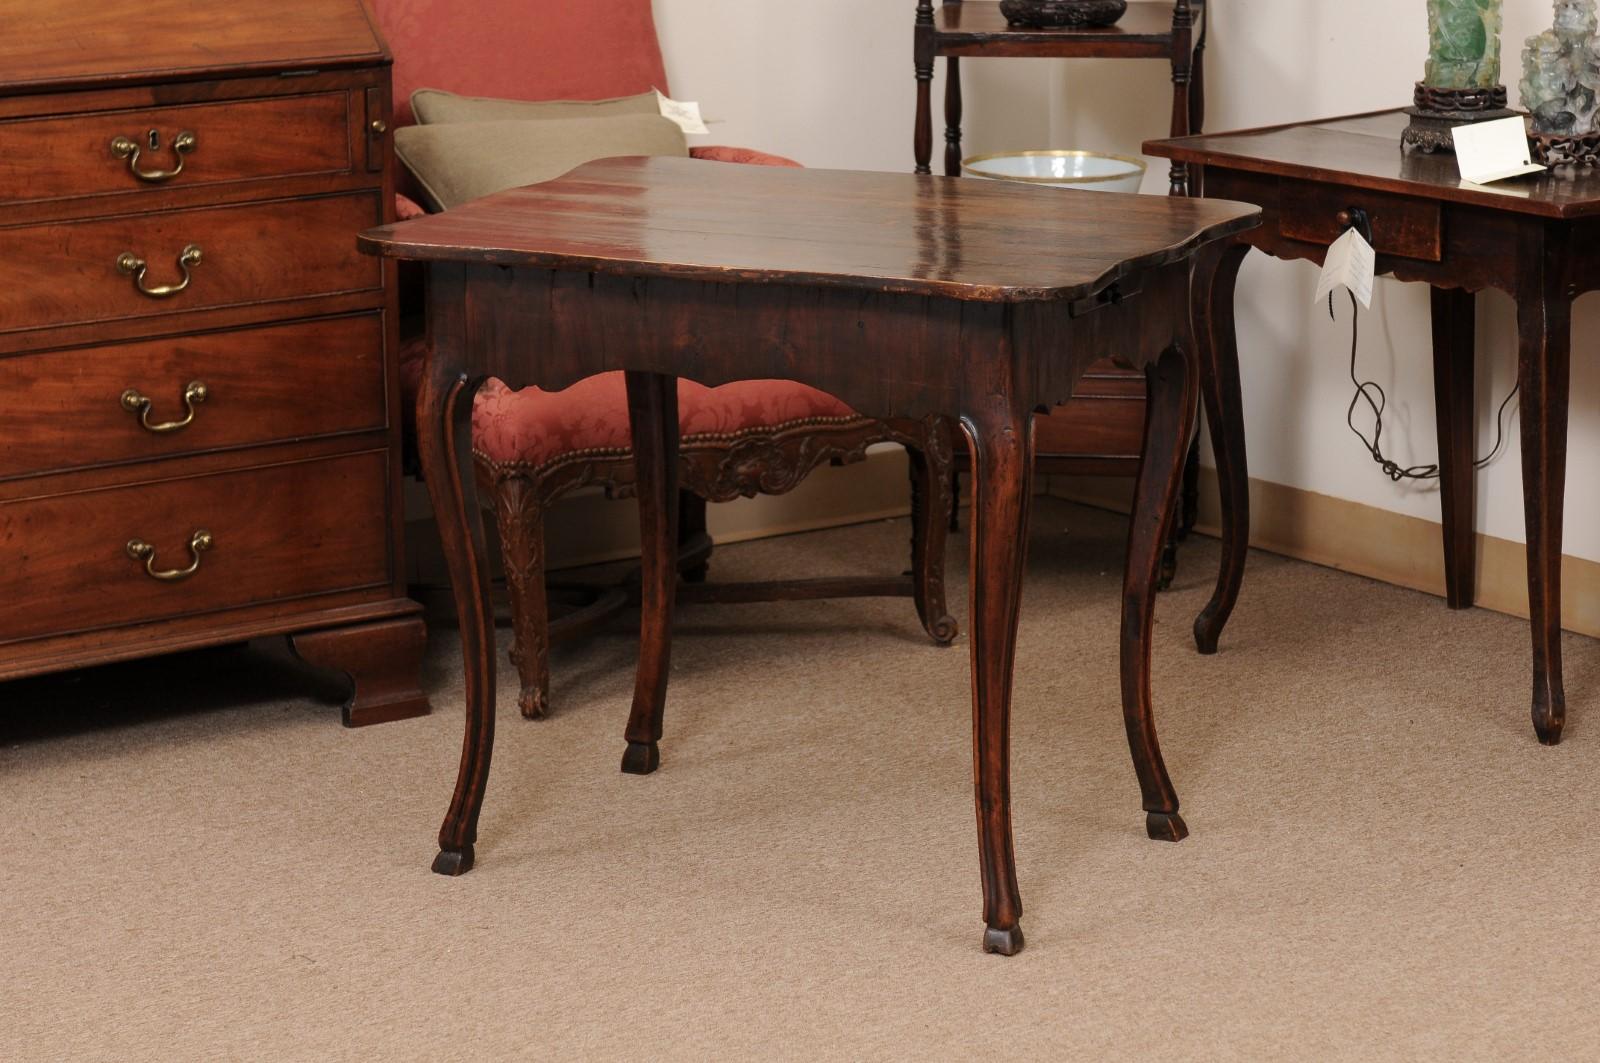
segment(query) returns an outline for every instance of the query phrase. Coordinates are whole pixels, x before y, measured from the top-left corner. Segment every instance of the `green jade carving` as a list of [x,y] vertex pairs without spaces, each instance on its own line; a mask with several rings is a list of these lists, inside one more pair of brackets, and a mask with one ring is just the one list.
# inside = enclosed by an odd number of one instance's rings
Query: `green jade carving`
[[1503,19],[1503,0],[1428,0],[1430,35],[1430,53],[1423,82],[1427,87],[1441,89],[1492,89],[1500,84],[1501,66],[1500,36]]
[[1596,40],[1597,21],[1594,0],[1556,0],[1553,28],[1528,39],[1523,55],[1524,76],[1520,86],[1523,106],[1532,113],[1536,132],[1559,136],[1583,136],[1597,131],[1597,113],[1600,109],[1600,41]]

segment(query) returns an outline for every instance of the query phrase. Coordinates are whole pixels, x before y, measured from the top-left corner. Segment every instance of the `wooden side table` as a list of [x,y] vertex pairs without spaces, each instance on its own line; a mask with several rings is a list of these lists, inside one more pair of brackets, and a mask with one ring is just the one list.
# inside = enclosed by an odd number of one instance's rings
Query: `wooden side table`
[[[1112,353],[1147,372],[1151,409],[1123,591],[1123,709],[1152,837],[1177,840],[1187,833],[1156,742],[1148,677],[1154,586],[1162,536],[1172,517],[1196,403],[1189,311],[1191,259],[1209,245],[1256,223],[1256,208],[1188,199],[1039,197],[1012,186],[887,174],[704,165],[666,157],[590,162],[557,181],[492,196],[442,214],[369,231],[361,245],[375,254],[428,262],[432,336],[418,407],[419,447],[462,617],[468,724],[456,794],[440,834],[436,872],[456,875],[471,868],[493,737],[495,660],[481,513],[472,497],[471,416],[473,394],[487,377],[557,390],[602,371],[626,371],[644,546],[641,654],[622,770],[647,775],[659,765],[676,573],[677,376],[717,385],[749,377],[797,379],[839,396],[866,416],[960,421],[975,459],[971,615],[976,791],[987,949],[1009,955],[1023,948],[1009,804],[1009,712],[1032,473],[1034,412],[1065,399],[1090,363]],[[935,235],[944,224],[964,237],[954,244]]]
[[1194,625],[1200,652],[1211,653],[1236,601],[1249,541],[1248,482],[1233,307],[1237,271],[1251,246],[1277,258],[1322,261],[1328,247],[1362,210],[1370,221],[1380,274],[1431,284],[1444,548],[1449,607],[1469,608],[1474,598],[1474,293],[1490,287],[1511,294],[1518,303],[1520,418],[1533,657],[1532,718],[1541,742],[1558,743],[1565,720],[1560,651],[1560,571],[1572,303],[1580,294],[1600,288],[1600,260],[1590,251],[1600,239],[1600,174],[1591,171],[1518,179],[1488,187],[1462,185],[1453,155],[1402,154],[1399,138],[1409,119],[1393,111],[1246,131],[1146,143],[1145,153],[1205,168],[1204,195],[1259,203],[1265,222],[1220,253],[1208,255],[1196,274],[1196,330],[1201,349],[1202,388],[1217,462],[1223,513],[1223,566],[1216,593]]

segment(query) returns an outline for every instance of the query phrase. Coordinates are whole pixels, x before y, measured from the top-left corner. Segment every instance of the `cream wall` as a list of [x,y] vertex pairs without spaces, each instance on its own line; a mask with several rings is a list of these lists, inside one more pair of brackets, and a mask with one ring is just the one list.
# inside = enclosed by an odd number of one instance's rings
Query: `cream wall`
[[[913,0],[654,0],[674,94],[700,101],[715,124],[709,142],[736,143],[791,155],[812,166],[909,170],[914,85],[911,58]],[[1207,126],[1217,131],[1406,104],[1426,53],[1424,0],[1213,0]],[[1395,486],[1382,476],[1346,429],[1348,321],[1334,325],[1310,303],[1315,270],[1251,257],[1240,280],[1239,324],[1253,477],[1437,521],[1437,495],[1432,487]],[[1165,69],[1153,62],[991,60],[966,62],[969,151],[1067,145],[1130,152],[1146,137],[1164,134],[1170,98]],[[1362,326],[1363,375],[1382,383],[1392,400],[1384,438],[1394,458],[1408,465],[1435,460],[1426,290],[1383,281]],[[1600,561],[1600,511],[1587,454],[1600,449],[1600,382],[1590,359],[1575,358],[1566,549],[1571,554]],[[1480,452],[1493,440],[1493,408],[1512,384],[1516,357],[1510,300],[1493,293],[1480,297]],[[1479,530],[1495,536],[1522,541],[1520,475],[1513,414],[1510,450],[1480,475]],[[1505,79],[1515,94],[1522,40],[1550,23],[1549,0],[1506,0]],[[1580,302],[1575,331],[1581,343],[1600,333],[1599,299]],[[1165,187],[1159,161],[1146,181],[1150,192]]]

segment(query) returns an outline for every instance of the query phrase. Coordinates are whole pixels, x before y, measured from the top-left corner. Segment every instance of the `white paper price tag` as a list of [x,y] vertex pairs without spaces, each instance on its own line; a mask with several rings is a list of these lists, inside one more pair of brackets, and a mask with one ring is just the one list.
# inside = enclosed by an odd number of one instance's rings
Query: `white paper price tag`
[[1451,129],[1461,178],[1466,182],[1481,185],[1525,174],[1544,172],[1546,168],[1532,162],[1523,118],[1519,115],[1505,119],[1459,126]]
[[657,93],[661,115],[677,123],[686,135],[702,135],[710,132],[703,119],[698,103],[689,101],[675,101],[658,92]]
[[1375,280],[1376,257],[1374,249],[1356,229],[1349,229],[1329,247],[1313,301],[1318,303],[1338,287],[1346,287],[1363,306],[1369,309]]

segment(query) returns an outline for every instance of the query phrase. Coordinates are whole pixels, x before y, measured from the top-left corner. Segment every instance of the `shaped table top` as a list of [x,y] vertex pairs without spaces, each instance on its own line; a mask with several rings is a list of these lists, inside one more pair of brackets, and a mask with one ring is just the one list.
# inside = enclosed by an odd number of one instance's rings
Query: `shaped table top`
[[1094,294],[1124,275],[1183,259],[1208,242],[1258,225],[1259,208],[1222,201],[1063,190],[976,179],[737,165],[665,157],[611,159],[588,163],[555,180],[493,195],[436,215],[368,230],[359,241],[367,253],[412,260],[495,264],[737,283],[790,283],[990,302],[1076,300]]

